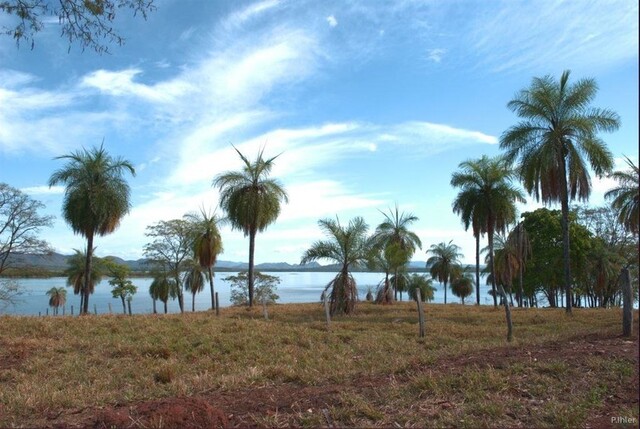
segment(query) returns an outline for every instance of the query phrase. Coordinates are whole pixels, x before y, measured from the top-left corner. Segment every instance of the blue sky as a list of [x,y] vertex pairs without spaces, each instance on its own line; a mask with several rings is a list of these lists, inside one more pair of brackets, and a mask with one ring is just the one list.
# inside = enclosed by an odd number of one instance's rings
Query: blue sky
[[[413,259],[426,260],[425,250],[432,244],[452,240],[463,248],[464,262],[474,262],[474,240],[450,209],[456,191],[449,186],[450,176],[461,161],[499,153],[499,135],[518,119],[505,105],[536,76],[559,75],[570,68],[572,80],[593,76],[600,86],[595,106],[613,109],[621,116],[622,126],[616,133],[602,135],[622,169],[622,155],[638,160],[638,3],[633,1],[344,1],[228,1],[160,0],[147,21],[121,14],[115,26],[127,43],[102,56],[67,45],[54,18],[37,37],[35,48],[19,47],[8,37],[0,38],[0,180],[20,189],[46,204],[46,212],[57,216],[54,227],[42,233],[58,252],[69,253],[85,246],[84,238],[74,235],[60,214],[63,189],[46,187],[50,174],[63,163],[53,157],[102,143],[114,155],[124,156],[136,166],[137,176],[131,180],[133,209],[114,234],[96,239],[97,254],[141,258],[147,224],[180,217],[185,213],[218,206],[218,192],[210,185],[216,174],[241,167],[232,143],[251,158],[264,146],[267,157],[281,153],[273,172],[289,192],[290,199],[277,222],[257,238],[256,262],[297,262],[313,241],[322,238],[316,220],[337,215],[343,223],[360,214],[373,229],[383,218],[380,212],[396,204],[421,218],[414,226],[425,247]],[[240,233],[223,228],[224,260],[248,260],[248,242]],[[592,204],[603,204],[603,194],[614,182],[593,178]],[[521,211],[541,207],[530,199]],[[11,19],[0,14],[0,27]]]

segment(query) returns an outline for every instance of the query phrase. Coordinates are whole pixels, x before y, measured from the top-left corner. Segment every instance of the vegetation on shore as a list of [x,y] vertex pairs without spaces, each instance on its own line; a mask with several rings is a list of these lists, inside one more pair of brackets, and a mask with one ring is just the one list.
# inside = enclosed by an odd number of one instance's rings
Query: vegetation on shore
[[[92,424],[100,411],[110,407],[128,408],[142,401],[197,396],[224,410],[235,425],[327,427],[329,421],[338,426],[496,427],[501,426],[554,427],[581,427],[598,416],[611,415],[638,419],[637,386],[637,328],[631,341],[620,337],[620,309],[575,309],[572,318],[557,310],[513,308],[517,337],[506,347],[503,337],[503,312],[490,307],[426,305],[427,337],[419,340],[415,302],[383,306],[361,302],[355,315],[347,317],[334,316],[330,332],[326,329],[323,310],[318,304],[275,305],[267,322],[259,309],[225,308],[217,318],[209,312],[177,315],[54,317],[1,317],[0,347],[0,427],[49,427],[59,424]],[[244,404],[261,394],[271,392],[280,401],[291,401],[290,405],[271,406],[267,399],[261,409],[249,409]],[[615,399],[629,394],[630,388],[636,403]]]

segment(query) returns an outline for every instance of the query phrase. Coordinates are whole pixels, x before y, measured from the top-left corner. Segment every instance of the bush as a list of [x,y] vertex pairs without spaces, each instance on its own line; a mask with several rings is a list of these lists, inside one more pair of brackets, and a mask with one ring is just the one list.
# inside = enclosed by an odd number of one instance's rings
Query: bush
[[[254,303],[261,303],[265,300],[267,304],[274,304],[280,297],[276,294],[277,286],[280,282],[279,277],[260,273],[257,270],[254,274]],[[230,299],[233,305],[248,305],[249,301],[248,284],[248,272],[240,272],[235,276],[230,276],[222,279],[231,283],[231,290]]]

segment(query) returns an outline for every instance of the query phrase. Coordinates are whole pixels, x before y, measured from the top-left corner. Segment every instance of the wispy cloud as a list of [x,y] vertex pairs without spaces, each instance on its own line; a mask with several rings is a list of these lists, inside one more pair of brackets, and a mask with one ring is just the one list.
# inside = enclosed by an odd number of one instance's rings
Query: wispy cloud
[[433,49],[429,49],[427,52],[427,58],[432,61],[436,63],[440,63],[446,51],[445,49],[437,48]]
[[330,27],[336,27],[338,24],[338,22],[334,15],[329,15],[326,19]]
[[63,194],[65,189],[63,186],[54,186],[50,187],[46,185],[37,186],[22,188],[21,191],[27,194],[34,195],[56,195]]

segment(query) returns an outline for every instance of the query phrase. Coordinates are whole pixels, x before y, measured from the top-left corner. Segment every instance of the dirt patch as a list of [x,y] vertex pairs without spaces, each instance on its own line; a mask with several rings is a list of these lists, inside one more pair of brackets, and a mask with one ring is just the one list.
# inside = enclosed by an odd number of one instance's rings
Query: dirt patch
[[149,401],[126,407],[105,409],[100,412],[91,426],[96,429],[119,428],[163,428],[167,429],[182,428],[225,428],[229,425],[226,416],[220,409],[214,407],[207,401],[201,398],[190,397],[192,398],[172,398],[156,401]]
[[4,341],[0,341],[0,371],[20,368],[29,355],[31,355],[35,347],[27,341],[16,341],[10,342]]

